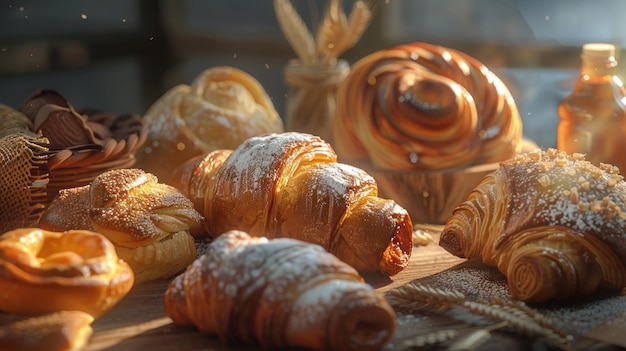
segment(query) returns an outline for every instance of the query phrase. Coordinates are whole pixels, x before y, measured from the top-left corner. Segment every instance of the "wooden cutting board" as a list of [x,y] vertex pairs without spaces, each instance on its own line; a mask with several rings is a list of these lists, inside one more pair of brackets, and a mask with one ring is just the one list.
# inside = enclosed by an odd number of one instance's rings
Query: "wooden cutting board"
[[[94,332],[85,351],[149,350],[153,351],[228,350],[213,336],[202,335],[193,328],[173,325],[168,317],[164,315],[162,302],[169,280],[158,280],[136,286],[114,309],[94,322]],[[434,284],[438,281],[450,279],[462,269],[485,269],[480,267],[471,268],[465,267],[468,263],[461,259],[451,255],[437,245],[438,235],[433,231],[434,243],[415,248],[409,266],[398,275],[391,278],[385,278],[378,275],[365,276],[366,281],[382,292],[387,292],[410,282],[424,280]],[[384,350],[395,350],[406,349],[402,344],[408,339],[433,331],[444,329],[467,329],[473,327],[471,319],[449,312],[437,313],[399,313],[397,332]],[[626,296],[622,296],[618,304],[607,305],[607,308],[624,308],[616,314],[610,314],[607,320],[596,321],[596,332],[589,335],[578,338],[572,349],[617,350],[610,342],[617,343],[626,335],[625,323],[616,322],[617,318],[626,318]],[[492,337],[479,347],[478,350],[519,350],[542,349],[542,344],[540,340],[522,337],[505,328],[492,333]],[[612,327],[606,336],[597,331],[608,330],[600,326],[603,322]]]

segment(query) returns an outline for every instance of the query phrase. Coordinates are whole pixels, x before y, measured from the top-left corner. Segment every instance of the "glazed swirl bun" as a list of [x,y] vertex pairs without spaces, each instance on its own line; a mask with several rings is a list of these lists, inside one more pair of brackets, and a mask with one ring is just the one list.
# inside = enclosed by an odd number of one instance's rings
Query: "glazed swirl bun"
[[96,318],[112,308],[130,291],[134,281],[134,274],[128,264],[118,258],[113,244],[102,235],[92,231],[78,230],[63,232],[55,232],[34,228],[21,228],[5,233],[0,238],[0,310],[9,313],[38,315],[66,310],[82,311]]
[[522,140],[522,124],[516,104],[505,84],[483,64],[466,54],[448,48],[417,42],[372,53],[355,63],[349,76],[340,87],[337,94],[337,112],[334,125],[335,148],[339,156],[344,162],[359,161],[370,161],[376,168],[395,170],[422,170],[450,168],[501,161],[510,158],[520,149]]

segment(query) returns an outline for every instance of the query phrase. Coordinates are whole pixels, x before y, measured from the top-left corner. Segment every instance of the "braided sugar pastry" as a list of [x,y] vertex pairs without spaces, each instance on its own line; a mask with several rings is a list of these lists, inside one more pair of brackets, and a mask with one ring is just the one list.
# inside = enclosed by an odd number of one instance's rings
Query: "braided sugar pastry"
[[569,299],[588,295],[601,288],[620,290],[626,287],[626,185],[616,167],[607,165],[595,167],[580,154],[569,155],[551,149],[519,155],[501,164],[500,168],[484,178],[465,202],[457,207],[443,229],[439,244],[453,254],[470,259],[481,259],[484,263],[497,267],[507,278],[510,291],[515,298],[529,302],[541,302],[556,299]]
[[359,161],[371,161],[378,169],[401,170],[425,170],[451,168],[500,161],[512,156],[521,148],[522,134],[521,120],[515,103],[505,84],[484,65],[468,55],[445,47],[417,42],[372,53],[355,63],[350,74],[340,87],[337,94],[337,115],[333,126],[335,138],[334,146],[340,158],[346,162]]
[[283,238],[270,240],[259,237],[253,237],[241,231],[229,231],[221,235],[211,243],[208,251],[171,282],[165,294],[164,303],[165,312],[176,324],[196,326],[200,332],[215,335],[226,345],[260,345],[267,350],[301,347],[314,350],[379,350],[391,337],[395,328],[395,313],[386,300],[367,284],[355,270],[318,246],[293,239]]
[[183,269],[196,258],[195,242],[190,232],[193,228],[202,226],[203,220],[202,215],[193,209],[193,204],[174,187],[159,182],[155,176],[140,169],[133,168],[111,170],[101,174],[89,184],[81,187],[63,189],[45,210],[40,219],[39,226],[47,230],[60,231],[74,229],[92,230],[103,234],[115,245],[118,255],[128,263],[134,271],[136,284],[150,280],[170,277]]

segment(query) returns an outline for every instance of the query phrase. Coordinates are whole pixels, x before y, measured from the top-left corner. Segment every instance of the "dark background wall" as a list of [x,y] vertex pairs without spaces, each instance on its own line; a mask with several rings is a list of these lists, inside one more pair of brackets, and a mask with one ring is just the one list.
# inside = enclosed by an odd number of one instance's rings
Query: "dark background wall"
[[[216,64],[236,66],[255,76],[264,86],[282,115],[287,89],[283,80],[283,70],[288,60],[295,57],[277,24],[271,0],[239,0],[219,1],[197,0],[112,0],[12,1],[0,0],[0,103],[16,107],[38,88],[51,88],[63,93],[76,107],[91,107],[109,111],[142,113],[167,90],[176,84],[189,83],[201,71]],[[372,52],[398,44],[416,41],[425,41],[465,51],[485,63],[506,82],[516,98],[524,121],[525,134],[544,146],[553,146],[557,122],[556,105],[569,91],[577,74],[580,48],[583,43],[593,41],[611,42],[619,45],[621,57],[626,47],[626,0],[374,0],[375,18],[358,44],[342,56],[352,62]],[[302,16],[314,30],[326,6],[326,0],[291,0]],[[622,62],[620,74],[625,77],[626,62]],[[352,0],[344,0],[347,10],[353,4]]]

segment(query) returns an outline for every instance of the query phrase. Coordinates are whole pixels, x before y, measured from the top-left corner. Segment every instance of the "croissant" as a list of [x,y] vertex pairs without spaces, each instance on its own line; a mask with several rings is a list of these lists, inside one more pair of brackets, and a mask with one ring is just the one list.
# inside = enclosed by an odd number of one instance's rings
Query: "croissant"
[[193,207],[192,203],[175,188],[167,184],[159,183],[156,177],[139,169],[117,169],[100,174],[90,185],[62,190],[44,212],[39,222],[40,228],[56,231],[75,229],[93,230],[103,234],[114,244],[120,257],[130,264],[135,274],[135,283],[141,283],[153,279],[169,277],[183,269],[196,258],[195,240],[190,233],[191,228],[201,227],[204,219]]
[[507,278],[508,286],[514,298],[532,303],[575,298],[588,295],[599,289],[623,289],[626,285],[626,184],[616,167],[609,165],[594,166],[580,154],[569,155],[553,149],[519,155],[504,163],[495,171],[483,179],[466,201],[457,207],[445,225],[440,240],[440,245],[453,254],[470,259],[480,259],[486,264],[497,267]]
[[169,90],[150,107],[143,118],[149,129],[148,139],[143,148],[137,154],[137,162],[135,166],[156,175],[160,179],[167,180],[173,169],[194,156],[218,149],[230,149],[236,147],[247,138],[266,133],[283,131],[283,124],[263,86],[252,76],[237,68],[226,66],[217,66],[208,69],[199,74],[190,85],[179,85]]
[[354,269],[318,246],[293,239],[283,238],[270,240],[260,237],[252,237],[246,233],[238,231],[230,231],[220,236],[211,243],[206,254],[199,258],[171,282],[165,293],[164,302],[165,313],[177,324],[194,325],[203,333],[217,335],[225,345],[259,344],[265,349],[276,349],[290,347],[302,347],[318,350],[379,350],[389,339],[395,330],[395,313],[385,299],[366,283]]
[[94,319],[91,315],[81,311],[60,311],[47,314],[34,316],[14,315],[4,313],[0,315],[0,350],[35,351],[78,351],[84,349],[93,331],[91,324]]
[[3,234],[0,239],[0,310],[11,313],[36,315],[68,310],[82,311],[96,318],[111,309],[130,291],[134,280],[133,272],[126,262],[119,259],[112,243],[99,233],[89,231],[75,230],[64,232],[53,232],[35,228],[20,228]]
[[377,183],[365,171],[336,161],[336,156],[331,146],[320,138],[306,133],[290,132],[266,135],[250,138],[234,150],[220,150],[192,159],[175,171],[170,182],[195,203],[196,209],[204,215],[206,231],[213,237],[232,229],[242,230],[252,235],[272,238],[288,237],[318,244],[362,272],[378,271],[392,276],[407,266],[412,250],[412,223],[407,211],[392,200],[383,199],[377,196]]
[[420,42],[416,42],[386,49],[367,55],[354,64],[350,74],[339,87],[337,94],[337,111],[333,126],[334,146],[342,162],[355,163],[370,162],[377,168],[387,170],[434,170],[503,161],[514,155],[521,148],[522,134],[522,124],[517,107],[506,85],[482,63],[465,53],[448,48]]

